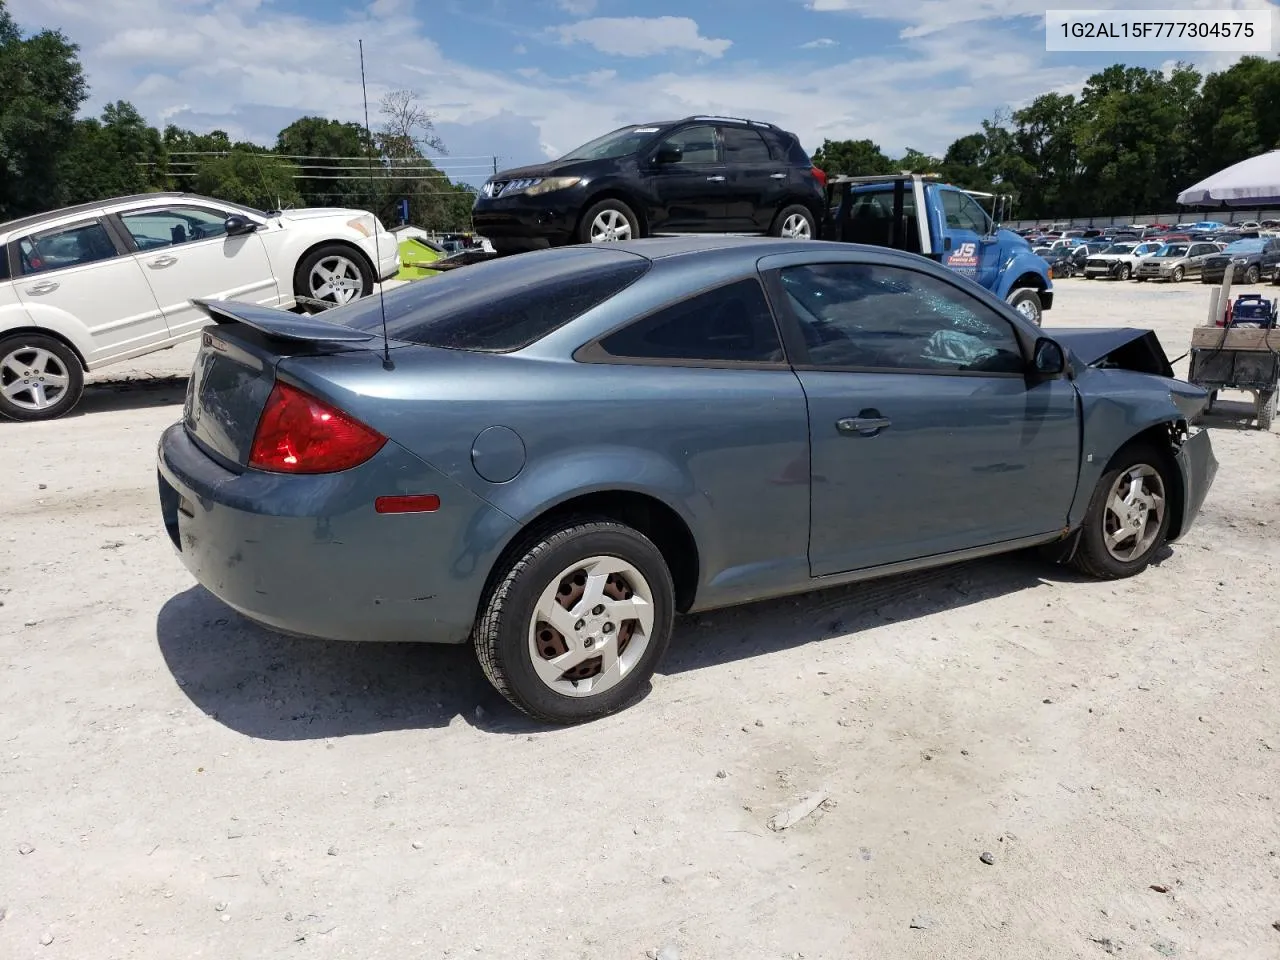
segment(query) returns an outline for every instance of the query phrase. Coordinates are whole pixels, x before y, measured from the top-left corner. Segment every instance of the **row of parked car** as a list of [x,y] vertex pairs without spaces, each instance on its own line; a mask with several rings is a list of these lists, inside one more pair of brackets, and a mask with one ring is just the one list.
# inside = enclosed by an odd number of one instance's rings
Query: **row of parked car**
[[1035,248],[1035,252],[1045,260],[1055,278],[1082,276],[1087,279],[1146,280],[1176,282],[1198,277],[1205,283],[1221,283],[1228,264],[1233,265],[1233,280],[1245,284],[1255,284],[1265,279],[1280,285],[1280,237],[1248,237],[1230,242],[1190,239],[1130,241],[1094,240],[1080,242],[1061,240],[1050,246]]

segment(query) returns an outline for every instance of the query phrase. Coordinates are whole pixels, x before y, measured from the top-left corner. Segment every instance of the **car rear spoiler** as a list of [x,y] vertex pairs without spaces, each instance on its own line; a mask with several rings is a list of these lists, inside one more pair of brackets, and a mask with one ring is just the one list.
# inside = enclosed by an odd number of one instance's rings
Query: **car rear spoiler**
[[191,302],[218,324],[241,323],[275,339],[302,342],[364,343],[379,338],[377,334],[358,330],[330,321],[263,306],[233,301],[195,299]]

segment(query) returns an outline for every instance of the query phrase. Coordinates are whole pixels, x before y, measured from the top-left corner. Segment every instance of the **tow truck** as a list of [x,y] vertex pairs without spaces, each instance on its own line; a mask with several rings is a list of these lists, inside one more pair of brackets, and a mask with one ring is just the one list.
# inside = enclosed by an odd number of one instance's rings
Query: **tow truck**
[[1000,297],[1038,325],[1053,302],[1053,289],[1047,263],[1033,252],[1028,241],[1003,227],[978,203],[977,196],[991,200],[997,218],[1006,204],[998,195],[967,190],[942,182],[932,173],[868,176],[838,176],[827,179],[828,220],[822,232],[823,239],[883,246],[921,254],[946,265]]

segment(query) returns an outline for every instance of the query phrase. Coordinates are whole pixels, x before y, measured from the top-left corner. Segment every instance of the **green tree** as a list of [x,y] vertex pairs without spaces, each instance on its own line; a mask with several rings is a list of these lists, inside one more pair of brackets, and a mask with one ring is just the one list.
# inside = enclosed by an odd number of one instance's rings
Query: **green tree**
[[85,119],[76,123],[72,140],[60,158],[59,179],[66,202],[78,203],[167,188],[166,153],[161,133],[146,123],[133,105],[122,100],[104,108],[101,120]]
[[872,176],[898,172],[895,165],[881,150],[879,146],[869,139],[834,141],[825,138],[823,143],[812,155],[813,164],[832,176]]
[[75,116],[87,93],[77,47],[58,31],[43,31],[24,40],[4,1],[0,0],[0,221],[62,205],[67,195],[58,182],[59,160],[75,138]]
[[346,206],[367,204],[370,196],[368,176],[369,155],[377,149],[360,124],[308,116],[300,118],[278,133],[275,149],[277,154],[291,158],[304,178],[297,181],[297,188],[306,204],[312,206]]
[[287,161],[278,159],[262,148],[251,150],[238,146],[224,155],[202,158],[195,169],[194,182],[191,188],[194,192],[264,210],[280,209],[301,206],[302,200],[296,186],[297,167]]

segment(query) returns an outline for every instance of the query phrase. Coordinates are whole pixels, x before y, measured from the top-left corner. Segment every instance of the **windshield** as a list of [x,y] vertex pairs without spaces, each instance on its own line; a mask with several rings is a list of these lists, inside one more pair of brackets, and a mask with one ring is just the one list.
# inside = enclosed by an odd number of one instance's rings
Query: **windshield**
[[1162,247],[1155,255],[1156,257],[1169,258],[1181,257],[1186,256],[1188,248],[1186,244],[1175,244]]
[[1118,243],[1109,246],[1102,252],[1108,254],[1126,254],[1132,251],[1135,245],[1128,243]]
[[1246,239],[1233,242],[1226,247],[1224,252],[1230,254],[1247,254],[1258,253],[1262,251],[1265,242],[1261,239]]
[[611,159],[631,155],[639,150],[661,130],[658,126],[633,126],[620,129],[593,140],[577,148],[560,158],[561,161]]

